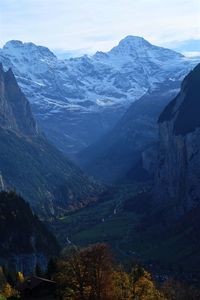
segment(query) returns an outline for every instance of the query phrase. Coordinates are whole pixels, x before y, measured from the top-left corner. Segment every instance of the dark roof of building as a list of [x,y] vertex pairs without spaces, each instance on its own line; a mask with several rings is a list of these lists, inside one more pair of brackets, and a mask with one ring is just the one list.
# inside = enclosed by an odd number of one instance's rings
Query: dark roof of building
[[35,288],[41,284],[42,283],[46,283],[51,285],[55,285],[57,283],[54,281],[43,278],[35,276],[32,276],[27,278],[23,281],[25,282],[20,283],[17,288],[20,292],[21,291],[28,289],[32,289],[31,290]]

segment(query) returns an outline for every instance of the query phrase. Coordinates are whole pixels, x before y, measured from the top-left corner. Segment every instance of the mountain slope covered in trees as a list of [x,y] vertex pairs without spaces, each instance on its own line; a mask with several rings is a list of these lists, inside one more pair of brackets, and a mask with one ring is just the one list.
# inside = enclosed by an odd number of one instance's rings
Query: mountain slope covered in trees
[[11,70],[4,72],[2,65],[0,68],[0,161],[1,183],[5,189],[13,189],[22,194],[35,210],[41,214],[47,215],[61,213],[66,210],[73,209],[83,206],[89,202],[95,200],[97,194],[101,189],[96,183],[85,176],[82,171],[61,154],[55,147],[51,145],[40,131],[32,115],[29,103],[20,89]]

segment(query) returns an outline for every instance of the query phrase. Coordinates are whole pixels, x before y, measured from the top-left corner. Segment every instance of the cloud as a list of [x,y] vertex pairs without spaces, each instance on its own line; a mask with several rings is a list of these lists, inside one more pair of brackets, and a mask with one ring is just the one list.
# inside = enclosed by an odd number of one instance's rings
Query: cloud
[[175,40],[196,39],[200,38],[200,1],[196,0],[142,0],[138,1],[130,0],[56,0],[0,0],[0,45],[11,39],[16,39],[26,41],[30,41],[47,46],[53,49],[61,49],[71,51],[75,49],[87,49],[88,52],[94,52],[97,50],[108,50],[114,46],[119,40],[130,34],[143,36],[152,42],[162,45],[168,42]]

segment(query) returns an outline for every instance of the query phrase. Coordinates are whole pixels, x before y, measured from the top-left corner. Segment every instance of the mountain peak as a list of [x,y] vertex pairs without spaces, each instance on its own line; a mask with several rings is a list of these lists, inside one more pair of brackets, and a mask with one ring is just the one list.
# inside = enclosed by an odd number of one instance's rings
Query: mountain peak
[[145,44],[143,45],[151,46],[151,45],[147,40],[142,37],[138,36],[129,35],[127,36],[119,42],[119,45],[138,45],[138,44],[140,45]]
[[152,59],[152,57],[155,57],[153,58],[162,62],[163,60],[166,61],[170,59],[175,59],[184,57],[183,55],[179,53],[169,49],[157,46],[156,46],[152,44],[142,37],[129,35],[120,41],[118,45],[112,49],[109,53],[110,54],[114,56],[119,56],[123,57],[125,56],[129,56],[136,59],[141,58],[145,58]]
[[10,40],[12,41],[8,41],[3,47],[3,50],[8,54],[12,55],[13,56],[17,56],[22,55],[28,53],[28,54],[33,56],[34,55],[51,58],[53,59],[56,58],[56,57],[53,52],[51,52],[48,48],[43,46],[39,46],[31,42],[23,43],[22,41],[16,40]]
[[150,48],[152,45],[146,40],[142,37],[137,36],[133,36],[129,35],[120,41],[118,45],[111,50],[110,53],[119,54],[123,53],[130,54],[136,51],[140,51],[142,49]]
[[6,43],[3,47],[3,49],[7,49],[12,47],[13,48],[18,48],[23,46],[23,45],[22,41],[16,40],[11,40],[7,42]]

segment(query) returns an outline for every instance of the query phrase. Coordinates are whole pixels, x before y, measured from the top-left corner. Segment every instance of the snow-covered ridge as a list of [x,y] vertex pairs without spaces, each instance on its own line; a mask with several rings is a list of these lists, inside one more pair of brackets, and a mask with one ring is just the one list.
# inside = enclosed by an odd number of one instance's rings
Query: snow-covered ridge
[[[48,48],[36,45],[32,43],[23,43],[20,41],[9,41],[0,51],[0,60],[3,64],[5,69],[11,67],[22,89],[31,103],[35,116],[52,141],[58,145],[62,150],[69,148],[69,152],[75,152],[91,143],[112,126],[131,103],[141,97],[149,88],[153,88],[155,84],[163,81],[169,78],[173,80],[182,79],[191,69],[195,65],[194,61],[186,59],[183,55],[171,50],[155,46],[144,39],[140,37],[128,36],[110,51],[106,53],[98,52],[94,55],[90,57],[86,55],[79,58],[74,58],[63,60],[59,60]],[[71,136],[72,139],[77,141],[76,145],[72,144],[65,136]],[[60,136],[58,142],[58,133]]]
[[30,57],[35,55],[37,58],[41,58],[41,60],[44,56],[47,59],[56,59],[56,56],[46,47],[42,46],[38,46],[33,43],[29,42],[30,43],[24,43],[20,41],[14,40],[10,40],[12,41],[8,41],[3,47],[3,52],[8,55],[11,56],[19,57],[20,55],[21,57],[24,55]]
[[[48,48],[36,45],[32,43],[23,43],[20,41],[8,41],[0,52],[0,58],[3,62],[4,66],[13,68],[14,72],[18,79],[19,83],[31,102],[35,104],[35,99],[29,96],[31,88],[37,85],[46,89],[48,88],[55,92],[63,95],[57,98],[61,98],[65,102],[78,102],[80,109],[87,110],[93,106],[98,106],[98,103],[104,101],[112,103],[117,102],[116,99],[120,98],[123,105],[125,101],[132,102],[146,92],[154,83],[164,81],[169,74],[175,77],[182,77],[191,67],[191,63],[187,60],[182,55],[171,50],[151,45],[148,41],[140,37],[129,36],[124,39],[108,53],[98,52],[92,57],[85,55],[79,58],[74,58],[66,60],[59,60]],[[92,101],[90,106],[86,108],[79,103],[86,100]],[[42,98],[40,104],[42,106]]]

